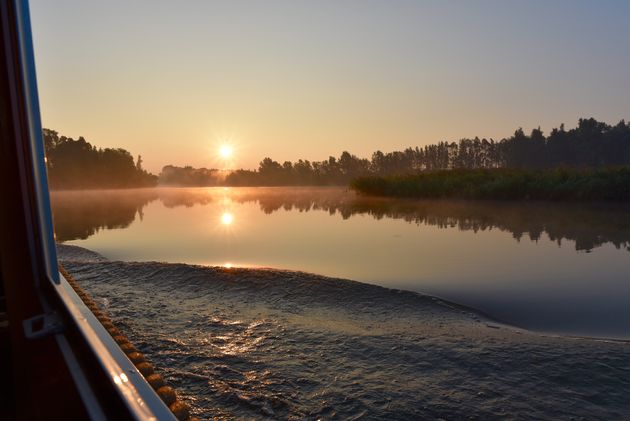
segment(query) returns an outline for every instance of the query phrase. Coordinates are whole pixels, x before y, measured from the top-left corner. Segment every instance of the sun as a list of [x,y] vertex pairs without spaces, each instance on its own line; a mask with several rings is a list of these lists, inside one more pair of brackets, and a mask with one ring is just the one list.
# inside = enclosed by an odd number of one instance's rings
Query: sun
[[229,145],[222,145],[219,149],[219,154],[222,158],[226,159],[231,157],[233,154],[233,148]]

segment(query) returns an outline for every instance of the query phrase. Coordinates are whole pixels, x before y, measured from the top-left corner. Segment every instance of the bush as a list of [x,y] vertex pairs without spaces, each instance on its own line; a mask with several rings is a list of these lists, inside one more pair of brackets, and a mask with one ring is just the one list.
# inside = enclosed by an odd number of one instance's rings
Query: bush
[[577,200],[600,201],[630,201],[630,167],[624,167],[592,170],[565,169],[543,170],[477,169],[469,170],[446,170],[401,176],[377,177],[361,177],[351,181],[351,188],[360,193],[369,195],[403,197],[426,198],[500,199],[507,200]]

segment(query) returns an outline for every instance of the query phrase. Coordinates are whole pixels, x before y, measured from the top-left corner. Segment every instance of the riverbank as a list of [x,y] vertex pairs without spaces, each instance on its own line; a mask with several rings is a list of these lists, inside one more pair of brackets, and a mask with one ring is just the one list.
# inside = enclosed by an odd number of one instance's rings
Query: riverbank
[[577,417],[619,419],[630,415],[630,405],[625,398],[630,391],[630,346],[627,342],[545,336],[501,325],[472,310],[430,296],[305,273],[275,270],[193,266],[152,262],[115,262],[81,248],[60,245],[60,261],[79,283],[107,310],[124,332],[181,393],[199,417],[273,418],[294,419],[312,418],[457,419],[569,419]]
[[590,170],[564,169],[546,170],[515,170],[501,169],[447,170],[408,175],[381,177],[361,177],[352,181],[351,188],[360,193],[368,195],[419,198],[448,198],[471,199],[582,201],[630,201],[630,167]]

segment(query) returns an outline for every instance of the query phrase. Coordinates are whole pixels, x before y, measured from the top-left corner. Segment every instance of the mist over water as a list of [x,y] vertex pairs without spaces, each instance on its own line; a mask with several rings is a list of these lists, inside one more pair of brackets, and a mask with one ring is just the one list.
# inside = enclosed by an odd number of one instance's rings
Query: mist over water
[[161,188],[113,191],[54,192],[52,196],[57,240],[95,250],[112,260],[176,262],[207,265],[269,267],[305,271],[431,294],[479,309],[502,321],[540,331],[625,338],[630,337],[630,327],[624,322],[630,319],[630,282],[630,209],[623,205],[502,202],[424,201],[365,198],[340,188]]

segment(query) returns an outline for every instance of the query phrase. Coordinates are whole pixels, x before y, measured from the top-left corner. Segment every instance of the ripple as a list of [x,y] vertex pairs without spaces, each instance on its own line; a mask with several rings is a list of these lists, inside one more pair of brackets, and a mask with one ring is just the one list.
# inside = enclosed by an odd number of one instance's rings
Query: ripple
[[498,329],[487,327],[489,320],[473,311],[431,297],[352,282],[292,272],[232,268],[229,273],[217,269],[174,264],[68,261],[63,264],[85,289],[102,302],[120,327],[192,406],[195,415],[202,418],[255,419],[261,418],[284,419],[499,419],[508,418],[553,419],[588,418],[621,419],[630,417],[630,377],[630,347],[628,343],[540,336],[493,323]]

